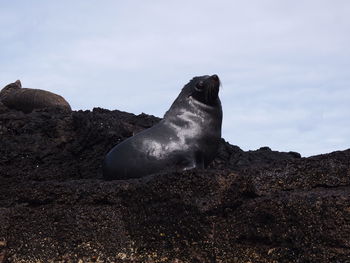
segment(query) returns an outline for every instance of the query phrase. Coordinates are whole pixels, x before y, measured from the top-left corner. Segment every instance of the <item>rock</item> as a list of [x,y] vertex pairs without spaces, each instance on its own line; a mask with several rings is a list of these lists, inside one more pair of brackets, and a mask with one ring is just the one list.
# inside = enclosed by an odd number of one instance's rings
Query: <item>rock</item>
[[0,114],[7,112],[9,110],[0,100]]
[[5,239],[1,238],[0,239],[0,263],[4,263],[6,259],[6,251],[7,243]]
[[37,110],[29,114],[9,110],[0,114],[0,237],[6,240],[6,259],[0,247],[0,255],[9,262],[51,262],[231,262],[318,262],[346,262],[350,256],[350,150],[302,159],[298,153],[276,152],[267,147],[247,152],[222,140],[219,154],[209,169],[156,174],[140,179],[107,182],[102,180],[101,163],[105,154],[112,146],[139,131],[157,123],[160,119],[146,114],[136,115],[96,108],[92,111],[67,112],[51,109]]

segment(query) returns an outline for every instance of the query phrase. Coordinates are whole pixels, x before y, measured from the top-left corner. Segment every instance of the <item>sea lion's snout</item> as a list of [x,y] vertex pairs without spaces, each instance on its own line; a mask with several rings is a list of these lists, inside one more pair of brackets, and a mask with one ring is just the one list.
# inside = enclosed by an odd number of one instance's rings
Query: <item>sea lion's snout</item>
[[218,89],[220,87],[221,83],[219,78],[218,75],[215,74],[211,76],[210,79],[211,80],[213,84],[211,85]]
[[207,97],[209,104],[213,103],[218,97],[219,89],[221,84],[220,81],[219,77],[215,74],[209,78],[209,81],[207,91]]
[[217,82],[220,82],[219,77],[215,74],[211,76],[212,79]]

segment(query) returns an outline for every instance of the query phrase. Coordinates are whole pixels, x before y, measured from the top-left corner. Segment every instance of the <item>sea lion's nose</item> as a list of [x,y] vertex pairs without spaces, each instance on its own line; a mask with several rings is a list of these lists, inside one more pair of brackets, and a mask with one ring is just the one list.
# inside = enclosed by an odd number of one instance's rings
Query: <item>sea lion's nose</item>
[[17,80],[13,83],[15,84],[19,87],[22,87],[21,81],[19,80]]
[[219,77],[215,74],[210,77],[215,81],[219,81]]

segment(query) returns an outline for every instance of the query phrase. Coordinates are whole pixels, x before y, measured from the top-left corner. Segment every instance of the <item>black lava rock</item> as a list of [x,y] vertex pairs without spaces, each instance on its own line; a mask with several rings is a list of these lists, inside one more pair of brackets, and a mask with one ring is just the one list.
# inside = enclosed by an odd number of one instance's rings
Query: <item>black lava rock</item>
[[128,113],[97,108],[92,111],[63,112],[58,109],[39,110],[26,114],[1,107],[0,115],[0,262],[108,262],[348,262],[350,254],[350,150],[305,158],[294,152],[276,152],[267,147],[247,152],[222,140],[219,153],[209,169],[162,173],[138,179],[106,182],[102,179],[101,164],[105,154],[116,144],[138,132],[157,123],[160,119],[146,114],[136,115]]

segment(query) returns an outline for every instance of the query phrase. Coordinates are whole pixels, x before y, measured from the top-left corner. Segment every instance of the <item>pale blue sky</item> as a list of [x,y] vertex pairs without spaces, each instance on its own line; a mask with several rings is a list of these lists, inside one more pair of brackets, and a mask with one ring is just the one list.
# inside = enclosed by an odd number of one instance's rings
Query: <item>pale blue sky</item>
[[20,78],[24,87],[45,89],[63,95],[75,110],[97,107],[121,110],[138,114],[143,112],[161,117],[176,97],[183,85],[196,75],[218,74],[223,84],[220,94],[224,109],[223,138],[247,151],[267,146],[280,151],[297,151],[306,156],[350,148],[350,50],[350,0],[322,0],[294,1],[289,0],[215,1],[151,1],[124,1],[54,0],[10,1],[0,0],[0,88]]

